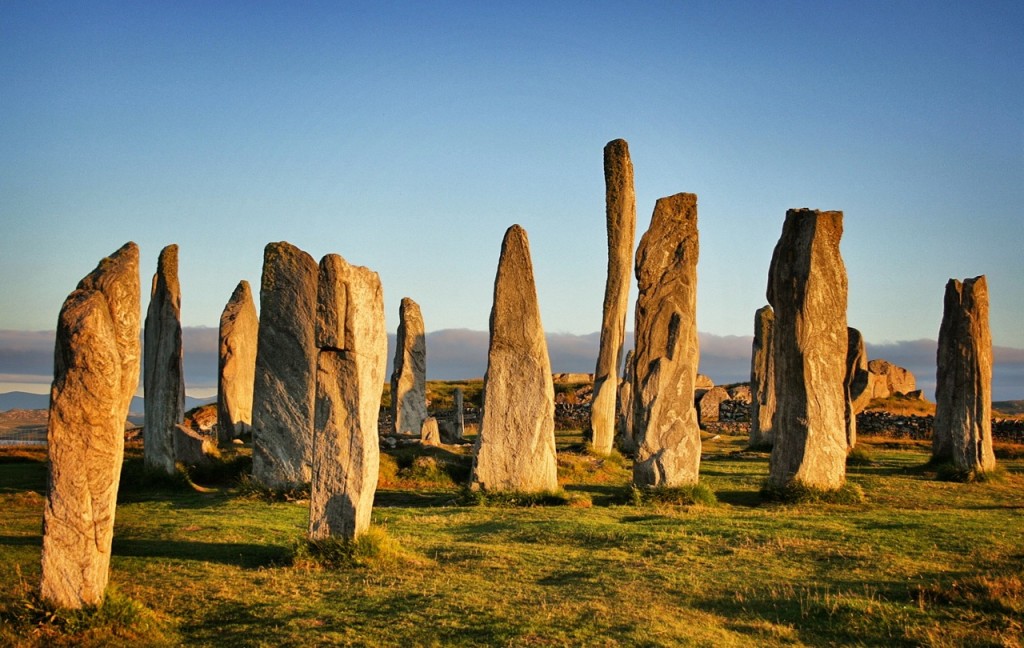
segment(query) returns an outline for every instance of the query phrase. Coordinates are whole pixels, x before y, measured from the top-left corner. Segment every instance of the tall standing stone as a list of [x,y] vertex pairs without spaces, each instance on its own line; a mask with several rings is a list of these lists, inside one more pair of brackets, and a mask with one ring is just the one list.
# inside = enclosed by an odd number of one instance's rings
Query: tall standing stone
[[773,424],[775,439],[770,461],[769,482],[777,488],[793,482],[820,489],[837,489],[844,484],[847,448],[846,431],[846,397],[844,387],[848,341],[846,313],[847,305],[847,278],[839,247],[843,229],[841,212],[792,209],[787,212],[781,237],[774,250],[769,273],[767,297],[775,312],[774,341],[774,370],[777,406]]
[[844,386],[846,394],[846,429],[847,449],[852,450],[857,444],[857,426],[856,417],[866,404],[864,397],[869,383],[868,362],[866,350],[862,334],[856,328],[848,327],[848,342]]
[[182,454],[183,444],[176,437],[182,433],[175,427],[183,422],[185,397],[184,384],[182,336],[180,313],[181,292],[178,277],[178,245],[167,245],[159,254],[157,270],[153,277],[150,300],[144,327],[144,391],[145,401],[143,458],[147,467],[168,474],[174,474],[176,459],[187,460]]
[[617,434],[617,444],[622,451],[629,454],[635,453],[636,447],[633,424],[633,399],[632,384],[634,372],[634,350],[630,349],[626,354],[622,376],[619,382],[617,397],[617,416],[616,420]]
[[43,600],[57,607],[75,608],[102,603],[107,582],[119,479],[123,457],[124,427],[131,399],[137,387],[139,374],[139,289],[138,248],[131,242],[103,261],[64,302],[58,321],[55,347],[54,380],[51,388],[47,438],[49,458],[47,500],[44,508],[40,595]]
[[507,230],[504,237],[495,280],[493,305],[490,317],[490,336],[487,368],[484,379],[483,409],[479,433],[475,442],[472,481],[473,487],[491,491],[541,492],[558,489],[554,429],[554,389],[549,357],[541,321],[526,231],[516,224]]
[[453,394],[454,415],[453,426],[453,436],[454,440],[459,440],[463,439],[465,433],[464,412],[464,394],[462,388],[455,388]]
[[619,139],[609,142],[604,149],[604,167],[606,190],[606,220],[608,243],[608,262],[599,353],[594,376],[594,387],[591,407],[592,447],[596,453],[606,455],[611,452],[616,430],[616,407],[618,384],[618,375],[625,335],[625,325],[628,307],[636,223],[636,214],[633,169],[626,140]]
[[396,433],[419,435],[423,422],[428,416],[426,402],[426,354],[425,327],[419,305],[410,298],[406,297],[401,300],[399,315],[399,323],[396,339],[396,347],[391,378],[391,411]]
[[382,386],[386,370],[387,338],[384,320],[383,293],[378,274],[364,267],[350,265],[341,256],[331,254],[321,259],[316,324],[317,368],[315,417],[310,505],[309,535],[313,540],[333,536],[352,540],[369,527],[379,470],[378,423]]
[[769,304],[756,311],[754,321],[754,333],[752,347],[750,382],[751,394],[749,444],[754,447],[772,446],[774,440],[772,421],[776,408],[776,400],[774,380],[773,335],[774,319],[774,312]]
[[253,398],[253,476],[258,483],[271,488],[288,488],[310,482],[311,472],[317,354],[314,336],[319,266],[310,255],[286,242],[269,243],[265,249],[260,301],[260,315]]
[[956,470],[964,472],[986,472],[995,468],[996,462],[992,446],[991,423],[991,397],[992,355],[989,322],[989,297],[986,277],[982,275],[962,282],[951,278],[945,288],[943,319],[940,326],[937,356],[936,410],[933,439],[933,459],[941,461],[951,460]]
[[699,424],[694,404],[699,348],[696,320],[697,269],[699,249],[697,222],[697,195],[681,193],[657,200],[649,228],[640,241],[636,256],[638,291],[635,320],[634,428],[638,447],[632,482],[643,487],[671,487],[697,483],[701,448]]
[[225,444],[250,429],[252,424],[253,393],[259,324],[258,317],[248,282],[243,280],[237,286],[221,314],[219,326],[218,383],[218,439],[221,444]]

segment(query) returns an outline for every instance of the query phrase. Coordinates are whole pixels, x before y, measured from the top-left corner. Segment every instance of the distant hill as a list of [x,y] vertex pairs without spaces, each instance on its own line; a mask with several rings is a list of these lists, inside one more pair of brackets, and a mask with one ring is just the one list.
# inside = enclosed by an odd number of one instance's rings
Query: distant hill
[[[15,409],[26,410],[49,409],[49,394],[37,394],[15,391],[0,394],[0,412]],[[186,396],[185,410],[216,401],[214,397],[202,399]],[[140,397],[133,397],[130,409],[131,413],[142,413],[144,409],[144,399]]]
[[1008,415],[1015,415],[1024,414],[1024,400],[1013,400],[1009,401],[994,401],[992,404],[993,409],[999,410],[1001,412]]

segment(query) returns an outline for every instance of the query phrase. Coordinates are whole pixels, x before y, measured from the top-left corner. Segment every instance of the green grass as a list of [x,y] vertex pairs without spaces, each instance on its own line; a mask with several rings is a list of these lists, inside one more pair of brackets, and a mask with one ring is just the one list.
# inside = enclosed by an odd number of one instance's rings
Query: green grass
[[559,483],[566,496],[582,503],[556,506],[458,505],[461,486],[445,466],[465,466],[469,455],[439,451],[382,455],[396,480],[378,489],[372,531],[361,546],[335,542],[315,545],[302,539],[309,520],[307,502],[247,497],[231,478],[233,468],[208,478],[160,485],[124,480],[115,531],[108,610],[69,614],[43,608],[33,594],[38,586],[45,465],[39,453],[26,452],[0,464],[0,646],[103,645],[276,646],[335,645],[544,646],[1020,645],[1024,638],[1024,458],[1001,460],[1003,479],[978,483],[937,481],[937,467],[924,467],[931,449],[920,444],[862,439],[873,461],[848,467],[848,482],[865,493],[857,504],[801,501],[784,505],[762,502],[759,491],[768,473],[768,454],[745,452],[746,438],[725,436],[704,442],[700,482],[717,496],[716,506],[694,506],[652,501],[640,506],[622,503],[631,468],[628,459],[594,457],[581,449],[559,453]]

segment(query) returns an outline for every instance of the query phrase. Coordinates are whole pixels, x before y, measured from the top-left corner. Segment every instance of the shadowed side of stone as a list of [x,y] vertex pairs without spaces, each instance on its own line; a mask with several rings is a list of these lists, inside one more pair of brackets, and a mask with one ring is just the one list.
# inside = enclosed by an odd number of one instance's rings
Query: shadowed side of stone
[[769,482],[775,487],[784,487],[794,481],[814,488],[837,489],[844,484],[847,449],[846,430],[846,396],[844,386],[848,340],[846,317],[847,299],[847,278],[839,247],[842,230],[842,212],[796,209],[787,211],[782,234],[774,250],[770,269],[767,296],[775,314],[774,339],[774,370],[777,407],[773,421],[775,439],[770,461]]
[[776,408],[773,347],[774,312],[769,304],[755,311],[750,379],[751,398],[750,403],[750,421],[749,444],[754,447],[772,445],[774,441],[772,422]]
[[604,150],[604,166],[606,190],[606,219],[608,246],[608,262],[599,351],[594,377],[594,388],[591,408],[592,446],[596,453],[606,455],[611,452],[616,431],[616,406],[618,386],[618,373],[625,336],[625,326],[628,310],[632,260],[636,221],[636,213],[633,169],[626,140],[617,139],[608,143]]
[[193,459],[184,440],[178,438],[182,434],[176,427],[183,422],[185,397],[184,386],[182,334],[180,316],[181,293],[178,278],[178,245],[168,245],[159,254],[157,270],[153,277],[150,300],[145,321],[144,336],[144,413],[143,450],[144,462],[147,467],[169,475],[174,473],[176,459],[191,463]]
[[698,480],[701,445],[697,413],[694,405],[699,350],[696,323],[697,266],[699,250],[697,223],[697,198],[695,194],[681,193],[657,201],[649,228],[642,238],[637,251],[635,269],[638,282],[638,295],[635,320],[636,336],[633,379],[634,431],[638,448],[633,474],[634,484],[647,487],[695,484]]
[[401,300],[399,315],[399,324],[396,337],[396,347],[391,378],[392,416],[396,434],[419,434],[424,420],[428,417],[426,402],[426,355],[425,328],[420,306],[410,298],[406,297]]
[[537,492],[558,489],[554,431],[554,388],[547,347],[542,326],[526,232],[516,224],[507,230],[503,242],[495,280],[493,305],[490,318],[490,337],[487,368],[484,379],[483,408],[479,433],[475,442],[472,481],[473,487],[491,491]]
[[937,357],[936,409],[933,439],[933,458],[940,461],[951,460],[957,470],[966,472],[991,471],[997,463],[992,449],[991,406],[992,353],[989,323],[989,297],[986,277],[982,275],[962,282],[951,278],[945,288],[943,317],[939,333]]
[[312,459],[313,414],[316,383],[316,351],[313,337],[316,313],[318,265],[308,254],[286,242],[269,243],[265,249],[260,301],[260,313],[253,399],[253,477],[258,483],[271,488],[289,488],[309,483]]

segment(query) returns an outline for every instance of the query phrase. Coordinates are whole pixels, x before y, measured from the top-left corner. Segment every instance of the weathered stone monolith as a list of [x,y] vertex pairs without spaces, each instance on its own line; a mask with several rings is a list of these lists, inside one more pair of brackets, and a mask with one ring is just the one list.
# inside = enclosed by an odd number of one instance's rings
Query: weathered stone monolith
[[773,336],[774,320],[774,312],[769,304],[755,311],[750,380],[751,394],[749,444],[753,447],[771,446],[774,441],[772,421],[776,408],[776,398],[774,380]]
[[464,408],[464,394],[462,388],[456,388],[453,392],[453,405],[454,409],[453,430],[453,440],[462,440],[465,433]]
[[484,379],[483,408],[479,433],[475,442],[472,487],[490,491],[543,492],[558,489],[554,429],[554,388],[547,347],[542,326],[526,232],[519,225],[512,225],[504,236],[495,281],[493,305],[490,318],[490,336],[487,368]]
[[43,520],[40,596],[43,600],[56,607],[75,608],[102,603],[108,578],[117,493],[123,456],[125,419],[139,379],[139,287],[138,248],[131,242],[103,261],[64,302],[57,325],[53,384],[51,388],[48,427],[48,488]]
[[369,527],[379,468],[378,421],[382,386],[386,369],[387,341],[384,317],[383,292],[378,274],[364,267],[350,265],[341,256],[332,254],[321,259],[317,310],[316,345],[318,349],[309,533],[311,539],[320,539],[330,536],[353,540]]
[[421,441],[424,445],[432,445],[436,446],[442,444],[440,429],[437,418],[429,415],[422,424],[420,437]]
[[252,418],[253,388],[254,384],[259,322],[248,281],[243,280],[238,284],[221,315],[219,327],[218,386],[218,439],[221,444],[230,443],[232,439],[251,429]]
[[682,193],[657,200],[649,228],[640,241],[636,256],[638,292],[635,321],[636,337],[634,363],[634,427],[638,448],[633,473],[633,484],[645,487],[671,487],[697,483],[701,448],[700,433],[694,401],[699,351],[696,321],[697,265],[698,259],[697,198],[695,194]]
[[867,390],[869,393],[867,397],[868,402],[873,398],[886,398],[896,395],[904,395],[917,390],[915,375],[909,370],[891,363],[883,359],[876,359],[869,362],[867,368],[869,381]]
[[720,407],[722,403],[730,398],[727,390],[724,387],[716,386],[706,391],[696,399],[696,406],[699,423],[703,425],[709,422],[717,422],[720,418]]
[[426,402],[426,348],[424,323],[419,305],[410,298],[406,297],[401,300],[391,383],[391,412],[396,434],[419,434],[424,420],[428,417]]
[[856,415],[861,412],[870,400],[870,396],[867,397],[869,379],[867,354],[862,334],[856,328],[848,327],[848,343],[846,359],[846,370],[844,384],[846,395],[846,409],[845,414],[847,446],[848,451],[853,449],[857,442],[857,434]]
[[933,438],[933,459],[939,461],[951,460],[956,470],[966,473],[981,473],[994,470],[996,463],[992,445],[991,418],[992,345],[989,324],[989,296],[985,274],[962,282],[951,278],[945,288],[943,319],[940,326],[937,355],[936,407]]
[[608,246],[608,261],[599,352],[594,377],[594,388],[591,406],[592,448],[595,453],[606,455],[611,452],[616,432],[616,406],[620,364],[625,336],[625,325],[628,307],[636,223],[636,214],[633,169],[626,140],[618,139],[610,142],[604,147],[604,169],[606,189],[606,219]]
[[839,247],[842,230],[842,212],[792,209],[787,212],[782,234],[774,250],[769,273],[767,297],[774,310],[774,371],[777,407],[773,422],[775,438],[770,461],[769,482],[773,487],[784,487],[793,482],[825,490],[837,489],[844,484],[847,451],[844,383],[848,342],[846,313],[847,303],[847,277]]
[[175,473],[175,460],[185,460],[181,455],[182,444],[176,438],[180,433],[175,427],[183,422],[185,395],[184,391],[183,352],[180,313],[181,292],[178,277],[178,245],[167,245],[159,254],[157,270],[153,277],[150,299],[144,326],[144,407],[143,456],[146,467],[169,475]]
[[617,415],[616,422],[617,430],[616,443],[622,452],[631,455],[636,451],[636,442],[634,437],[633,418],[633,394],[632,389],[634,358],[634,350],[630,349],[626,354],[623,371],[619,384],[617,396]]
[[312,458],[313,415],[316,387],[316,349],[314,339],[317,295],[318,269],[316,261],[308,254],[286,242],[269,243],[265,249],[260,301],[260,315],[253,398],[253,476],[256,482],[270,488],[292,488],[310,482]]

